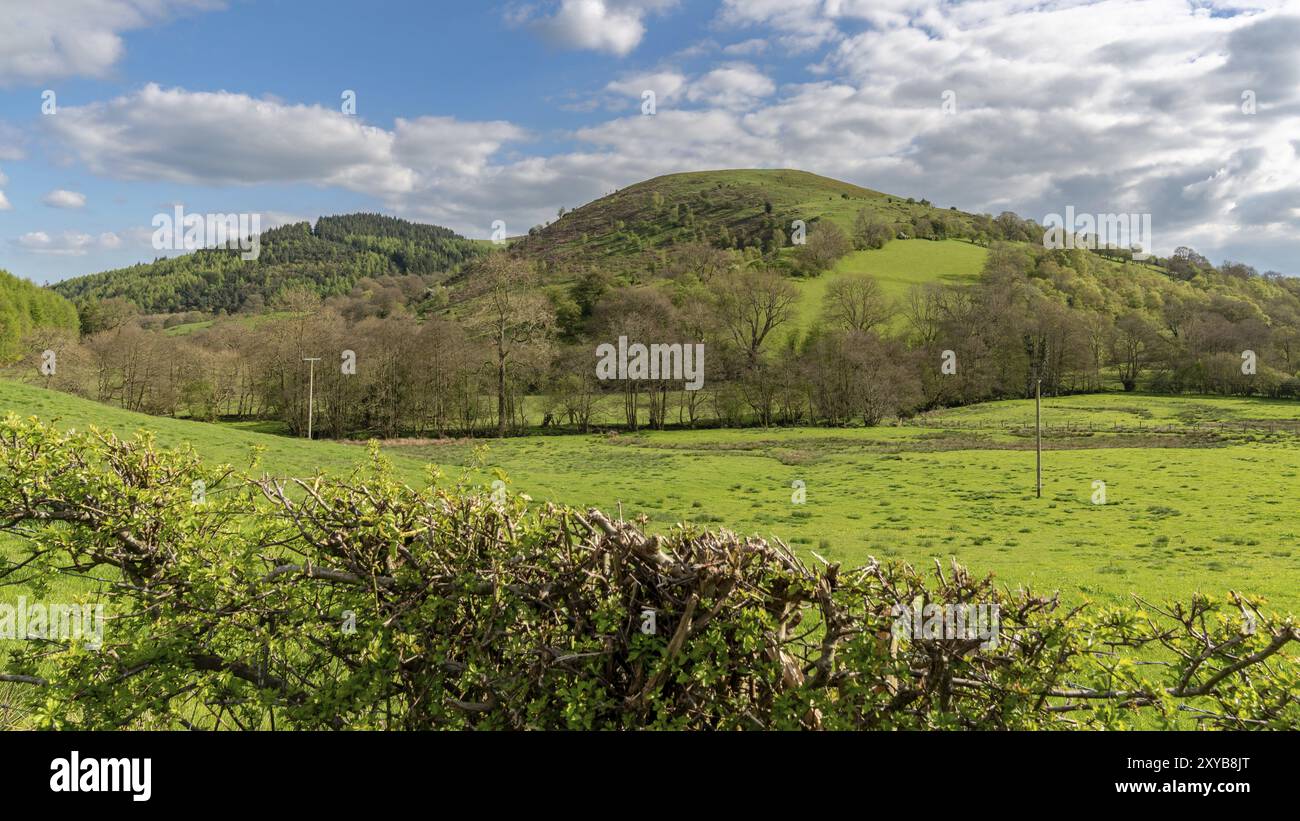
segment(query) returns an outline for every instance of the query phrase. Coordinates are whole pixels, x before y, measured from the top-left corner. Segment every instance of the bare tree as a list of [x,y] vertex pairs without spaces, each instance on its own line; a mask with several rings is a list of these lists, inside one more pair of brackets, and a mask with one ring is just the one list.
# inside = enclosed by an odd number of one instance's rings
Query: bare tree
[[902,312],[912,330],[918,344],[922,347],[929,347],[936,341],[944,315],[942,287],[939,283],[926,283],[912,286],[902,307]]
[[536,275],[528,261],[500,252],[488,256],[470,272],[470,281],[477,305],[474,319],[479,331],[492,344],[496,377],[497,407],[497,436],[505,437],[510,410],[507,401],[507,369],[512,360],[523,347],[546,336],[554,324],[554,315],[549,303],[536,286]]
[[1112,346],[1112,359],[1118,367],[1121,380],[1125,391],[1131,391],[1135,389],[1138,376],[1149,360],[1156,336],[1154,329],[1140,314],[1130,313],[1123,316],[1118,320]]
[[864,274],[852,274],[839,277],[829,284],[824,299],[824,309],[827,319],[833,324],[846,330],[866,332],[886,323],[893,314],[893,309],[875,278]]
[[719,320],[735,343],[746,355],[751,365],[757,362],[764,343],[773,331],[793,318],[794,310],[799,298],[799,291],[778,273],[760,268],[715,280],[713,289]]

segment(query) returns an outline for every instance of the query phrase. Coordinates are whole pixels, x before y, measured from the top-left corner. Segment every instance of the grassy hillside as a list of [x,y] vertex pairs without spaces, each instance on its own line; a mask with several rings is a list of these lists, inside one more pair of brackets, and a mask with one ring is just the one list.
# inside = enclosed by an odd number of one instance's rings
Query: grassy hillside
[[754,169],[682,173],[659,177],[627,187],[572,211],[517,243],[521,251],[545,260],[561,269],[572,265],[598,264],[615,269],[651,268],[662,263],[661,252],[680,242],[699,241],[723,247],[737,247],[762,242],[773,229],[789,234],[792,220],[802,220],[811,227],[825,219],[849,231],[858,212],[864,209],[883,220],[902,223],[916,216],[943,216],[965,222],[971,215],[938,208],[802,171]]
[[[291,477],[311,476],[318,470],[337,474],[346,473],[367,457],[364,447],[325,441],[313,442],[251,431],[247,426],[229,426],[139,414],[58,392],[0,379],[0,416],[11,412],[23,417],[34,416],[66,428],[85,429],[92,426],[126,437],[142,429],[154,433],[158,442],[165,446],[191,445],[205,460],[247,468],[255,449],[262,449],[262,468],[272,475]],[[409,481],[418,482],[424,472],[422,462],[395,453],[395,464]]]
[[893,300],[903,300],[913,285],[931,282],[952,282],[975,281],[983,267],[988,251],[967,241],[951,239],[939,241],[913,240],[893,240],[880,249],[852,252],[839,261],[833,270],[819,277],[794,280],[801,291],[798,327],[805,329],[812,325],[823,310],[823,301],[827,286],[837,276],[848,274],[869,274],[879,282],[884,293]]

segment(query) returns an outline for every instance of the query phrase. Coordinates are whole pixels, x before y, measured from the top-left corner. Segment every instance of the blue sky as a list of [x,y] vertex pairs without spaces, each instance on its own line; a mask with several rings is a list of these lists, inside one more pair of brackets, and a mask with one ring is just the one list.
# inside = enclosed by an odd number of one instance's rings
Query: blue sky
[[[294,2],[287,0],[1,0],[8,27],[0,33],[0,268],[43,282],[152,259],[151,220],[177,203],[199,213],[259,213],[264,226],[356,210],[381,211],[487,237],[496,218],[515,234],[608,191],[660,173],[723,167],[798,167],[894,193],[977,211],[1013,210],[1041,221],[1048,213],[1151,213],[1158,253],[1186,243],[1210,256],[1300,275],[1300,4],[1295,0],[1195,3],[1178,0],[988,0],[978,3],[935,0],[544,0],[518,3]],[[343,90],[356,91],[356,116],[340,111]],[[656,92],[656,115],[642,116],[641,93]],[[57,112],[42,115],[42,92],[57,94]],[[940,106],[949,90],[958,103],[954,112]]]

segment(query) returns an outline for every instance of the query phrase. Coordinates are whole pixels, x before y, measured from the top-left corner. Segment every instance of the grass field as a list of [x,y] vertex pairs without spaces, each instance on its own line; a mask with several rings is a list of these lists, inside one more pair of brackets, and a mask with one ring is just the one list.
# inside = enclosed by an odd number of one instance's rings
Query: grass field
[[[644,514],[662,526],[683,519],[786,539],[800,549],[853,565],[873,555],[924,563],[952,556],[980,571],[993,571],[1007,584],[1061,590],[1068,599],[1118,600],[1136,592],[1150,598],[1185,597],[1195,589],[1219,595],[1233,589],[1266,595],[1280,609],[1300,612],[1300,552],[1294,547],[1300,524],[1291,510],[1300,485],[1295,467],[1298,443],[1293,436],[1213,447],[1125,447],[1127,437],[1115,437],[1110,446],[1048,451],[1045,457],[1043,500],[1033,498],[1034,455],[1028,440],[996,435],[979,438],[925,429],[717,431],[651,433],[629,436],[510,440],[490,446],[489,464],[512,476],[513,488],[533,496]],[[466,445],[404,448],[445,465],[467,462]],[[1106,482],[1107,504],[1093,505],[1094,480]],[[792,504],[794,482],[806,485],[806,504]]]
[[[838,276],[849,274],[869,274],[879,282],[886,296],[893,301],[903,300],[913,285],[934,282],[950,283],[975,280],[983,267],[987,252],[985,248],[960,240],[897,240],[887,243],[883,249],[851,252],[839,261],[832,270],[816,278],[793,280],[801,290],[797,324],[802,330],[810,327],[822,313],[826,287]],[[895,320],[896,325],[901,324],[901,317]]]
[[[684,521],[783,538],[808,557],[813,553],[853,566],[873,555],[927,564],[953,555],[978,571],[992,571],[1007,585],[1060,590],[1068,600],[1118,601],[1136,593],[1153,599],[1184,598],[1196,590],[1218,595],[1234,590],[1265,595],[1276,609],[1300,613],[1300,521],[1293,508],[1300,491],[1300,437],[1269,426],[1298,416],[1295,404],[1257,400],[1106,394],[1046,400],[1045,420],[1054,426],[1093,418],[1099,428],[1117,421],[1174,424],[1175,432],[1055,432],[1046,440],[1043,499],[1034,499],[1032,438],[1013,431],[957,429],[946,421],[1013,423],[1032,417],[1032,403],[1013,401],[944,412],[923,425],[878,428],[673,431],[615,435],[576,435],[395,445],[385,449],[399,471],[412,484],[425,482],[427,463],[437,463],[453,478],[469,470],[487,482],[493,469],[505,470],[513,490],[533,497],[647,516],[653,528]],[[243,465],[254,446],[265,447],[264,466],[279,476],[346,472],[366,457],[359,445],[295,440],[249,429],[146,417],[22,385],[0,381],[0,411],[60,419],[62,425],[82,428],[91,424],[125,433],[148,426],[163,444],[191,443],[206,459]],[[1180,419],[1232,424],[1227,430],[1177,432]],[[1092,504],[1096,480],[1106,483],[1106,505]],[[804,482],[806,503],[793,504],[794,482]]]

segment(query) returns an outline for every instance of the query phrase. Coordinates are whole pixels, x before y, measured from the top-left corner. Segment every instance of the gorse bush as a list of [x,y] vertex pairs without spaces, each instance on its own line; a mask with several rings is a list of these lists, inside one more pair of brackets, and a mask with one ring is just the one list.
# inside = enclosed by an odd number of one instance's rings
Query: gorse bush
[[[1068,608],[1054,598],[1000,588],[954,564],[925,575],[906,565],[808,566],[782,544],[684,526],[656,535],[604,515],[487,494],[431,475],[430,488],[417,490],[395,482],[377,452],[366,469],[346,479],[278,480],[202,464],[191,451],[157,449],[146,436],[127,441],[93,431],[65,433],[11,416],[0,427],[0,529],[21,537],[0,571],[4,585],[47,597],[64,575],[88,579],[85,595],[108,613],[101,644],[53,636],[11,643],[2,677],[26,707],[27,724],[56,728],[173,727],[228,728],[725,729],[1068,728],[1190,725],[1224,728],[1280,728],[1300,725],[1300,684],[1293,656],[1297,625],[1243,596],[1160,607]],[[896,614],[929,604],[997,606],[997,639],[898,632]]]

